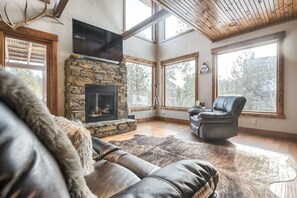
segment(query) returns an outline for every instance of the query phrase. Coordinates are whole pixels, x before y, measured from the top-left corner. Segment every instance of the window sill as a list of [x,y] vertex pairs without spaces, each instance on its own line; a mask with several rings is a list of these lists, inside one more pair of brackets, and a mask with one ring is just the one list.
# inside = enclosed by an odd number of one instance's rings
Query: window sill
[[184,111],[187,112],[188,111],[188,107],[163,107],[164,110],[180,111]]
[[137,35],[135,35],[133,36],[137,38],[151,43],[156,44],[156,41],[145,38]]
[[[131,112],[143,111],[150,110],[153,108],[148,106],[146,107],[136,107],[130,108]],[[154,107],[153,109],[155,109]]]
[[286,119],[286,116],[284,115],[282,115],[274,113],[268,113],[252,112],[243,112],[240,114],[244,116],[257,117],[262,117],[271,118],[282,119]]

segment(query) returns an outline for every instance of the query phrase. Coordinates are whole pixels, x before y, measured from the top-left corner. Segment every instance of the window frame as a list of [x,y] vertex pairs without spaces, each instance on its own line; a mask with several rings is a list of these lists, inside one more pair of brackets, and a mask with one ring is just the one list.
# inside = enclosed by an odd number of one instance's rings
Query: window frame
[[57,106],[57,96],[58,98],[57,89],[57,48],[58,36],[56,35],[25,27],[21,27],[14,31],[8,26],[1,22],[0,25],[0,64],[5,68],[5,37],[9,37],[28,41],[33,42],[39,43],[47,46],[47,50],[46,81],[47,87],[46,91],[47,99],[47,106],[49,110],[53,115],[57,115],[58,111]]
[[[134,36],[138,38],[152,43],[156,43],[156,25],[152,25],[151,28],[152,26],[152,40],[141,37],[136,34]],[[129,30],[126,27],[126,0],[123,0],[123,28],[122,32],[124,33],[125,32]],[[157,6],[155,2],[151,0],[152,6],[152,11],[151,16],[157,12]],[[140,1],[142,0],[138,0]]]
[[[127,55],[124,55],[123,61],[126,66],[127,66],[127,62],[130,62],[143,65],[145,66],[152,67],[152,84],[155,84],[156,81],[155,76],[157,63],[153,61],[148,60]],[[141,111],[149,110],[151,109],[153,104],[153,100],[155,96],[155,88],[156,87],[152,86],[152,96],[151,100],[152,104],[148,106],[136,107],[129,107],[129,108],[132,112]],[[154,109],[156,108],[154,107],[153,107]],[[128,79],[127,80],[128,82]]]
[[174,58],[161,61],[162,75],[162,99],[163,108],[166,110],[181,111],[187,111],[188,109],[188,107],[168,106],[166,106],[166,77],[165,70],[166,66],[189,61],[194,60],[195,60],[195,97],[193,100],[193,105],[198,99],[198,86],[199,88],[198,79],[198,64],[199,52],[186,55],[185,55]]
[[248,40],[212,49],[211,51],[212,55],[212,60],[213,64],[212,69],[213,70],[212,81],[213,85],[212,89],[212,100],[214,101],[218,94],[218,71],[217,58],[218,54],[223,53],[229,52],[236,51],[253,47],[261,46],[272,43],[277,43],[277,66],[276,64],[277,69],[276,73],[277,79],[276,86],[276,112],[264,112],[244,111],[240,114],[246,116],[261,117],[274,118],[285,119],[284,108],[284,39],[286,35],[285,31],[282,32],[280,32]]

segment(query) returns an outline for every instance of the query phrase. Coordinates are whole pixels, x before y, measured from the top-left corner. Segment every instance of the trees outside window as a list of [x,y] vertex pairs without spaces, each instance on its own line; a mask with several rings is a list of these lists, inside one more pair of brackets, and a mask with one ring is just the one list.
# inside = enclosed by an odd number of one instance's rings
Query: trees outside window
[[152,78],[153,68],[151,65],[147,65],[133,62],[126,61],[127,69],[127,86],[128,104],[129,108],[142,107],[148,107],[152,105],[152,85],[153,81]]
[[247,100],[246,104],[244,108],[244,113],[255,114],[260,113],[262,116],[269,115],[283,116],[283,64],[282,41],[284,37],[284,33],[277,33],[265,37],[254,39],[248,41],[249,45],[244,46],[243,43],[240,43],[215,49],[212,50],[216,60],[215,69],[216,73],[215,86],[216,95],[235,94],[243,95]]
[[164,91],[165,107],[181,107],[183,108],[195,105],[195,100],[198,99],[196,85],[197,87],[197,70],[198,54],[194,54],[192,55],[188,55],[183,57],[179,57],[171,62],[172,61],[162,61],[161,63],[163,67],[164,73]]
[[239,94],[245,96],[247,100],[244,110],[248,111],[271,112],[276,112],[276,94],[277,78],[276,74],[277,62],[277,43],[272,43],[274,44],[264,45],[259,47],[255,47],[228,53],[218,55],[218,95],[233,94]]
[[174,37],[188,31],[192,29],[189,25],[185,23],[181,20],[173,15],[170,16],[165,19],[164,32],[164,40],[166,40],[170,38]]

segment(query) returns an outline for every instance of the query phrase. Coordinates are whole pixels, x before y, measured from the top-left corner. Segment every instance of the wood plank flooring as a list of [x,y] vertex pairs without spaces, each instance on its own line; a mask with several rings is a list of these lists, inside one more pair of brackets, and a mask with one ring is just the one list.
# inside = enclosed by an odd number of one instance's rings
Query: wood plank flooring
[[[297,142],[292,140],[269,137],[259,136],[250,134],[246,132],[240,132],[238,136],[228,139],[228,140],[212,142],[214,144],[230,147],[240,150],[244,150],[248,152],[269,152],[270,154],[277,153],[285,154],[291,156],[294,161],[295,167],[297,164]],[[204,142],[192,133],[188,125],[182,124],[173,123],[169,123],[161,121],[151,121],[138,124],[137,130],[130,132],[122,134],[101,138],[106,141],[115,140],[123,140],[130,139],[136,134],[140,134],[150,136],[157,136],[159,137],[164,136],[173,135],[177,138],[190,141],[197,142]],[[297,198],[297,179],[294,180],[289,182],[278,183],[270,185],[271,191],[275,193],[278,197],[283,198]]]

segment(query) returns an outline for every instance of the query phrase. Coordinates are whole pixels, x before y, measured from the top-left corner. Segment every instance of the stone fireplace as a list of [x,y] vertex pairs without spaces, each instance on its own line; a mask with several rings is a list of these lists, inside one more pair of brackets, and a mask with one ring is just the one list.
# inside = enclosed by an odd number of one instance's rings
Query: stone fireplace
[[100,61],[87,59],[77,55],[71,55],[65,62],[65,115],[68,119],[81,121],[95,136],[102,137],[109,135],[135,130],[137,126],[135,120],[128,119],[127,94],[127,69],[124,63],[118,64],[108,63]]

